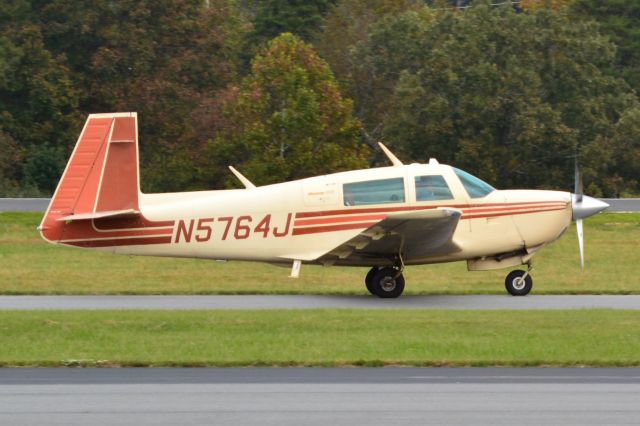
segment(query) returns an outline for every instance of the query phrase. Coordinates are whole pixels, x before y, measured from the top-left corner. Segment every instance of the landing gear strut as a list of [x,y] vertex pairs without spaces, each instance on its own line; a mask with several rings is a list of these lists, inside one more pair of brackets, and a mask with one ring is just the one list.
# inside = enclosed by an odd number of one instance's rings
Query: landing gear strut
[[404,265],[401,257],[399,255],[396,267],[373,267],[367,274],[365,278],[365,283],[368,291],[373,295],[383,298],[396,298],[400,296],[404,290],[405,282],[402,272]]
[[530,272],[533,267],[529,264],[528,271],[518,270],[514,270],[508,274],[505,280],[505,288],[511,295],[516,296],[524,296],[528,294],[532,289],[533,281]]

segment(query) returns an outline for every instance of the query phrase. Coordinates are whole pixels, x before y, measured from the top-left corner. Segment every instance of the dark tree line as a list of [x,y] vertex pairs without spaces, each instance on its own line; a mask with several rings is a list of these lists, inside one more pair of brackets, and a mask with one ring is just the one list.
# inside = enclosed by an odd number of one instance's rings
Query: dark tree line
[[640,3],[621,0],[524,0],[516,4],[491,5],[500,1],[346,0],[118,0],[18,0],[0,3],[0,196],[51,194],[88,112],[131,111],[139,112],[143,190],[150,192],[232,187],[225,165],[233,164],[259,184],[384,163],[374,143],[383,139],[404,161],[424,161],[432,157],[464,168],[501,187],[570,188],[576,156],[583,168],[587,190],[593,195],[616,196],[640,194],[640,106],[636,92],[640,89]]

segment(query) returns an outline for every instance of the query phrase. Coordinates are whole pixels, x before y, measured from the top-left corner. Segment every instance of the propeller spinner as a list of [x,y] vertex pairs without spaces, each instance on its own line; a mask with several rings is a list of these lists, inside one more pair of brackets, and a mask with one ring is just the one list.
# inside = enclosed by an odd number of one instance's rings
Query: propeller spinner
[[576,162],[575,171],[575,177],[574,192],[572,195],[572,217],[576,222],[576,226],[578,238],[581,262],[581,266],[584,270],[584,249],[583,226],[582,219],[592,216],[609,207],[608,204],[595,198],[583,195],[583,187],[582,178]]

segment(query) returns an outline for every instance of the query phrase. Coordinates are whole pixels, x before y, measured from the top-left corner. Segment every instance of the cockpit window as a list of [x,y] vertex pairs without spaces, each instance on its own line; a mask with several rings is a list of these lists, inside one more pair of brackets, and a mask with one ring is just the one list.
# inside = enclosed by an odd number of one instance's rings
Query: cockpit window
[[415,176],[416,194],[416,200],[419,201],[446,200],[453,199],[453,196],[442,175],[429,175],[427,176]]
[[453,168],[454,171],[459,178],[464,187],[471,198],[480,198],[484,197],[496,189],[485,182],[478,178],[462,170],[455,168]]
[[374,180],[361,182],[349,183],[343,185],[344,206],[349,206],[375,204],[400,203],[405,201],[404,178],[393,178],[391,179]]

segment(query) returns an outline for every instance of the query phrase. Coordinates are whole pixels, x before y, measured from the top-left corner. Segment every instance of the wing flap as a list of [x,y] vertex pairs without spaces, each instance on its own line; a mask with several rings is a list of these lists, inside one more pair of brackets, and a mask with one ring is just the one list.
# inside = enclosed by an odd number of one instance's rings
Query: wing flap
[[387,258],[401,253],[405,260],[416,259],[456,252],[461,249],[451,240],[462,214],[460,210],[449,208],[438,208],[427,210],[394,213],[389,214],[386,218],[366,229],[356,236],[317,258],[320,262],[352,261],[356,262],[374,258]]

